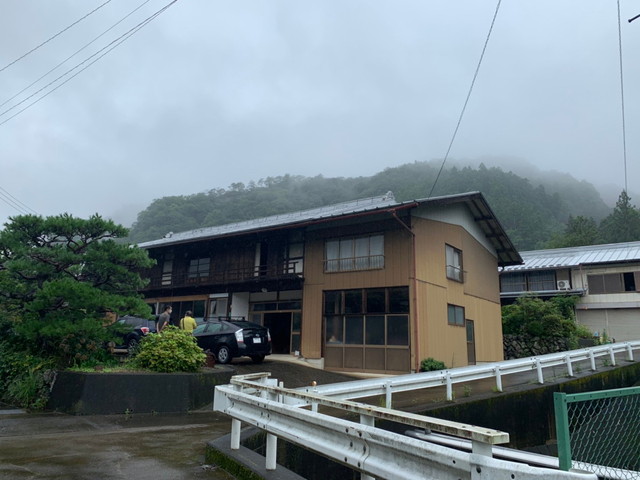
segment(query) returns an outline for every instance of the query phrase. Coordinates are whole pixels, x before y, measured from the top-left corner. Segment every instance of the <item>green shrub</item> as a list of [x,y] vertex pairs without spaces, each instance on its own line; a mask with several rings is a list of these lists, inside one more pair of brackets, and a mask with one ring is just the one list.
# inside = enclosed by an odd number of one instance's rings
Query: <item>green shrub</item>
[[206,355],[198,345],[195,338],[189,333],[172,326],[165,328],[161,334],[151,334],[144,338],[140,344],[138,353],[132,362],[136,367],[164,373],[181,372],[196,372],[204,365]]
[[431,357],[429,357],[422,360],[420,366],[420,371],[423,372],[442,370],[446,369],[446,366],[444,362],[436,360]]
[[578,338],[585,339],[592,339],[594,334],[593,333],[589,328],[582,324],[576,324],[576,333],[578,337]]
[[42,410],[46,406],[49,395],[49,387],[48,383],[45,379],[45,371],[41,369],[27,371],[15,377],[7,384],[7,388],[3,399],[10,404],[32,410]]
[[53,366],[53,361],[26,353],[6,337],[0,343],[0,399],[5,402],[14,406],[36,410],[44,408],[48,399],[49,389],[48,383],[45,379],[46,374]]

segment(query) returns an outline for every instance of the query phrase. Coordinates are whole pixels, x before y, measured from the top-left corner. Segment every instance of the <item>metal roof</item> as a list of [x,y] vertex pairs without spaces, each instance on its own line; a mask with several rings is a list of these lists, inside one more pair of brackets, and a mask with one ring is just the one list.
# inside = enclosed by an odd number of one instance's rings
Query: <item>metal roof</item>
[[503,271],[513,271],[566,268],[584,265],[640,261],[640,242],[629,242],[623,243],[598,245],[542,250],[520,252],[525,264],[506,267]]
[[142,248],[149,248],[236,235],[279,228],[299,226],[313,222],[324,221],[355,215],[366,215],[387,210],[397,210],[425,205],[444,206],[463,202],[469,209],[473,217],[497,252],[499,265],[504,266],[522,263],[522,259],[510,240],[481,193],[474,192],[401,202],[396,202],[393,192],[387,192],[385,195],[345,202],[313,209],[277,215],[235,223],[198,229],[176,233],[170,232],[162,238],[137,244]]
[[143,248],[180,243],[196,240],[226,236],[284,226],[353,214],[373,211],[393,205],[398,205],[391,191],[382,196],[373,197],[335,204],[312,209],[288,213],[217,226],[207,227],[178,233],[170,232],[160,239],[141,243],[137,246]]

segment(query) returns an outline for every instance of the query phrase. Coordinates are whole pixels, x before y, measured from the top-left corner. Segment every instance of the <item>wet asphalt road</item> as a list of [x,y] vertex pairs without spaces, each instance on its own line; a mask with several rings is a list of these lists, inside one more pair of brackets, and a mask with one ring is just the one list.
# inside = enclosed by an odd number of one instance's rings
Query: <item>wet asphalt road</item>
[[[204,458],[206,443],[230,432],[230,419],[207,408],[189,414],[163,415],[150,414],[78,416],[50,413],[21,413],[0,407],[0,479],[15,480],[29,479],[46,480],[122,480],[126,479],[147,480],[176,480],[197,479],[230,480],[234,478],[215,466],[205,465]],[[241,360],[234,361],[233,366],[239,374],[267,371],[291,388],[309,384],[314,380],[319,384],[354,379],[345,375],[333,374],[303,366],[268,359],[260,366]]]
[[71,480],[98,479],[114,480],[127,479],[206,479],[227,480],[233,478],[224,472],[204,465],[204,454],[206,442],[227,433],[229,429],[229,421],[221,416],[209,412],[186,415],[92,416],[73,416],[53,414],[23,415],[0,415],[0,479],[67,479]]
[[[204,463],[206,443],[230,432],[230,419],[208,407],[188,414],[164,415],[143,414],[124,415],[76,416],[50,413],[28,414],[5,410],[0,405],[0,479],[93,480],[148,480],[176,480],[197,479],[234,480],[227,472]],[[239,359],[233,362],[237,374],[270,371],[272,377],[284,382],[285,387],[294,388],[311,384],[314,380],[319,385],[357,379],[343,374],[328,372],[289,362],[269,359],[259,366]],[[424,391],[394,395],[394,407],[410,411],[419,407],[433,406],[444,401],[444,386]],[[495,395],[493,380],[474,381],[466,392],[463,386],[456,387],[456,394],[460,401],[470,393],[472,397],[483,395]],[[536,386],[536,372],[532,371],[510,376],[503,380],[505,388],[531,388]],[[554,368],[545,374],[560,382],[566,379],[564,370]],[[581,377],[590,373],[586,365]]]

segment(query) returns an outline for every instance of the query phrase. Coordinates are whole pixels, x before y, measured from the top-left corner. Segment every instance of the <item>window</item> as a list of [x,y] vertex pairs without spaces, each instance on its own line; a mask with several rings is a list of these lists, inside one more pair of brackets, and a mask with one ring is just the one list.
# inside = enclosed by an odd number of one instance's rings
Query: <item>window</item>
[[626,272],[622,273],[605,274],[591,275],[587,276],[589,292],[591,294],[609,294],[614,293],[637,292],[637,287],[640,283],[640,272]]
[[446,272],[447,278],[463,283],[462,251],[456,248],[446,244]]
[[528,273],[528,291],[548,291],[557,289],[555,273],[552,271],[534,271]]
[[448,304],[448,324],[456,326],[465,326],[465,315],[464,308],[456,305]]
[[501,292],[520,292],[527,291],[527,287],[526,278],[524,273],[508,273],[500,275]]
[[198,278],[209,277],[209,272],[210,258],[206,257],[206,258],[191,259],[188,270],[188,278],[193,279]]
[[325,272],[334,272],[355,271],[384,268],[384,236],[380,234],[368,236],[328,240],[325,245]]
[[500,275],[500,288],[501,292],[549,291],[557,290],[556,273],[554,270],[539,270],[541,271],[517,272],[504,273]]
[[350,345],[399,346],[408,346],[410,337],[409,332],[409,299],[408,287],[395,287],[391,288],[359,289],[324,292],[325,341],[327,345],[344,344]]
[[283,257],[284,261],[284,273],[288,273],[303,274],[304,253],[304,239],[301,231],[295,231],[290,234],[287,244],[284,247]]
[[173,260],[170,256],[164,260],[162,269],[162,273],[161,282],[162,286],[168,286],[172,284],[172,278]]
[[387,317],[387,345],[409,345],[409,337],[408,316],[404,315],[391,315]]

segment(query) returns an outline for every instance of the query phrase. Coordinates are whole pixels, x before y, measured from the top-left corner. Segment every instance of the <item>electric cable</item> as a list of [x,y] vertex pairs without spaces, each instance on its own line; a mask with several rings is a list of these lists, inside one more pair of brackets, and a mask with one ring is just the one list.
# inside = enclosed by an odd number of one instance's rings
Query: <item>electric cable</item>
[[427,198],[431,197],[443,170],[445,164],[448,159],[451,150],[456,137],[468,103],[484,57],[491,34],[497,17],[501,2],[501,0],[498,0],[491,24],[475,71],[473,78],[460,114],[453,134],[444,158]]
[[102,58],[164,12],[179,0],[173,0],[156,12],[93,54],[57,78],[27,97],[3,112],[0,112],[0,116],[4,115],[15,108],[49,87],[56,82],[78,68],[97,55],[104,52],[92,61],[61,83],[3,121],[0,124],[2,126],[15,117],[51,94],[92,65]]
[[2,187],[0,185],[0,200],[15,209],[22,214],[27,214],[32,213],[37,215],[37,212],[22,202]]
[[69,60],[88,47],[114,28],[146,4],[152,0],[146,0],[106,30],[72,54],[51,69],[29,85],[18,92],[0,104],[0,107],[2,107],[23,93],[41,80],[64,64]]
[[0,69],[0,73],[27,56],[40,48],[63,33],[82,21],[94,13],[107,4],[111,2],[111,0],[106,0],[105,2],[94,9],[85,15],[51,37],[35,47],[30,50],[18,58],[14,60]]

